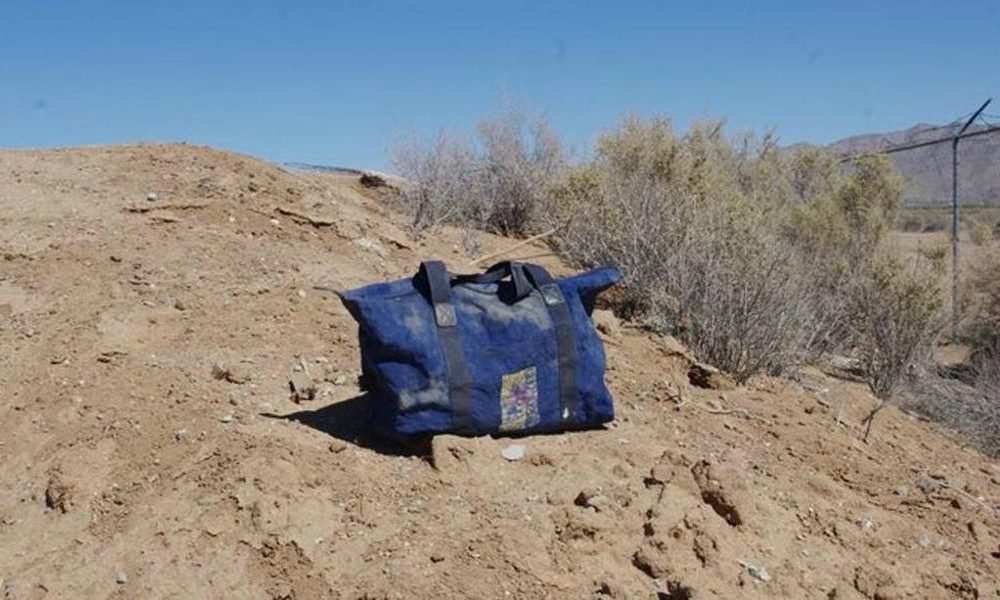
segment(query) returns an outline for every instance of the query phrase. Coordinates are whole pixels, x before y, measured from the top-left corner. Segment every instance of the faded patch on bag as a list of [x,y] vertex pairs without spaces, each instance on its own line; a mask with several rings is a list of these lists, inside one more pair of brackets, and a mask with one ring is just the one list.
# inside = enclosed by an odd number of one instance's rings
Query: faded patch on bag
[[405,411],[434,406],[437,406],[445,409],[449,407],[449,393],[447,381],[442,378],[434,378],[428,381],[427,387],[419,390],[404,390],[399,393],[399,406],[401,410]]
[[538,395],[537,372],[535,365],[516,372],[507,374],[502,377],[500,398],[501,418],[500,431],[508,431],[524,429],[537,425],[540,419],[538,411]]

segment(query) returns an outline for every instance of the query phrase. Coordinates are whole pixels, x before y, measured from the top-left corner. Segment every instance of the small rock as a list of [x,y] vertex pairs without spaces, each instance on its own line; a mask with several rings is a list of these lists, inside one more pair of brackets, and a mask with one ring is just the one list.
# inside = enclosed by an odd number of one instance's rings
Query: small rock
[[146,199],[148,201],[155,201],[158,199],[158,195],[153,192],[151,192],[147,194]]
[[749,575],[765,583],[771,581],[771,577],[766,567],[747,562],[741,561],[741,563],[744,567]]
[[592,319],[597,330],[608,338],[615,339],[619,337],[621,325],[619,320],[612,311],[606,310],[594,310],[592,314]]
[[289,386],[292,400],[298,402],[312,400],[316,397],[317,390],[313,381],[305,372],[300,371],[293,374],[289,381]]
[[518,444],[511,444],[501,450],[501,456],[509,461],[514,461],[521,460],[525,455],[525,446]]
[[650,474],[645,481],[647,487],[654,485],[663,485],[672,481],[675,476],[675,472],[673,466],[668,463],[660,463],[651,468]]
[[302,289],[297,290],[297,292],[298,298],[303,298],[303,300],[306,296],[306,292]]
[[734,381],[728,376],[715,367],[704,363],[693,363],[688,372],[688,376],[691,384],[702,388],[720,390],[730,390],[735,389],[736,385]]
[[334,439],[334,440],[330,442],[328,447],[330,452],[336,454],[346,450],[348,446],[346,442],[338,439]]
[[339,374],[333,381],[334,385],[341,386],[346,384],[347,380],[347,376],[343,374]]
[[217,380],[224,381],[236,384],[246,384],[250,379],[249,370],[244,365],[238,364],[232,366],[228,366],[220,362],[215,362],[212,366],[212,377]]
[[445,434],[434,436],[431,441],[431,457],[433,467],[439,471],[447,471],[455,468],[471,459],[477,452],[484,450],[487,443],[492,445],[493,440],[486,438],[468,438],[452,435]]
[[916,484],[919,489],[926,494],[931,494],[939,490],[941,486],[939,482],[931,478],[922,476],[918,480]]
[[180,299],[175,299],[173,305],[176,310],[180,311],[184,311],[187,307],[185,303]]
[[128,578],[127,573],[123,571],[119,571],[116,576],[116,581],[119,585],[123,585],[128,582]]
[[175,432],[175,439],[180,442],[186,442],[189,437],[189,433],[187,429],[181,429]]
[[442,562],[446,559],[445,558],[442,554],[438,553],[435,553],[431,554],[430,559],[433,563],[438,563]]
[[363,237],[352,240],[354,244],[363,249],[384,257],[388,255],[388,251],[379,241],[366,237]]
[[578,494],[574,501],[575,505],[582,507],[594,509],[597,513],[610,507],[611,503],[610,499],[596,490],[585,489]]
[[856,522],[860,529],[866,530],[870,529],[874,527],[875,523],[874,519],[870,516],[864,516],[856,521]]
[[223,364],[219,362],[215,362],[212,364],[211,371],[212,377],[217,380],[224,380],[229,376],[229,371],[227,367]]
[[63,513],[66,513],[72,505],[72,495],[70,486],[63,482],[57,472],[51,476],[45,491],[45,504],[49,509],[58,510]]
[[922,533],[918,538],[917,543],[922,547],[928,547],[931,543],[931,539],[926,533]]
[[233,421],[235,417],[231,414],[225,414],[219,418],[219,421],[223,423],[229,423]]
[[251,380],[251,375],[249,367],[244,364],[238,363],[230,366],[226,381],[235,384],[245,384]]

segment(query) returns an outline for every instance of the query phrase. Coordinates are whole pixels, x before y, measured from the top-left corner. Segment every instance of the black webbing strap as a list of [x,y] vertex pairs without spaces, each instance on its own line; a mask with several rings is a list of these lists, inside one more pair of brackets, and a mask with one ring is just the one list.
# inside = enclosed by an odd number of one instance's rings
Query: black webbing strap
[[455,307],[451,301],[451,276],[441,261],[426,261],[420,264],[419,276],[424,277],[430,296],[439,338],[444,356],[448,378],[449,394],[452,406],[453,429],[457,432],[466,433],[475,431],[472,410],[472,382],[461,346],[460,334]]
[[[560,411],[562,421],[572,420],[579,411],[576,376],[577,360],[576,338],[570,309],[561,290],[546,270],[539,266],[531,264],[520,264],[524,271],[541,294],[551,316],[555,329],[557,345],[560,398]],[[594,415],[593,407],[589,406],[589,414]]]
[[520,300],[528,296],[531,292],[532,288],[527,279],[524,272],[522,263],[507,261],[503,261],[493,265],[485,272],[488,274],[497,273],[501,273],[505,276],[510,275],[515,292],[515,300]]

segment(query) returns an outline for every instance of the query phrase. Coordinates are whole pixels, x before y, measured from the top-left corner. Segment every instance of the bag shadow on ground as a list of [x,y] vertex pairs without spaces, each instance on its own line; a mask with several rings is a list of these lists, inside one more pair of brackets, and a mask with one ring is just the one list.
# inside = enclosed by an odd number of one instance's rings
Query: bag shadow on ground
[[381,454],[396,456],[418,456],[429,458],[431,454],[431,437],[427,436],[410,440],[394,440],[378,435],[371,427],[372,394],[368,392],[355,397],[340,401],[312,410],[302,410],[288,414],[260,413],[262,417],[295,421],[342,441],[372,450]]

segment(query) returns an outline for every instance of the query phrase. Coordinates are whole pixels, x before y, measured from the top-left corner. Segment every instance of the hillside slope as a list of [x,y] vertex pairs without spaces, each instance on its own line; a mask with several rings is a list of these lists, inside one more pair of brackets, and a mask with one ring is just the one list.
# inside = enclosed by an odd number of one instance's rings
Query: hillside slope
[[[611,387],[617,399],[619,419],[606,430],[522,438],[525,459],[509,463],[499,453],[511,440],[441,436],[429,445],[398,449],[373,439],[363,429],[354,323],[335,297],[313,286],[347,287],[412,273],[420,258],[442,257],[461,270],[468,234],[449,229],[419,241],[407,236],[399,219],[379,206],[351,174],[293,174],[255,159],[183,144],[0,152],[0,441],[0,598],[760,598],[1000,598],[1000,520],[990,507],[1000,504],[1000,467],[928,425],[891,408],[880,415],[870,444],[861,443],[857,423],[874,402],[863,386],[804,368],[793,380],[762,378],[735,390],[700,389],[687,382],[692,359],[679,344],[603,318]],[[287,381],[304,367],[320,386],[313,401],[292,402]],[[479,234],[483,253],[511,242]]]

